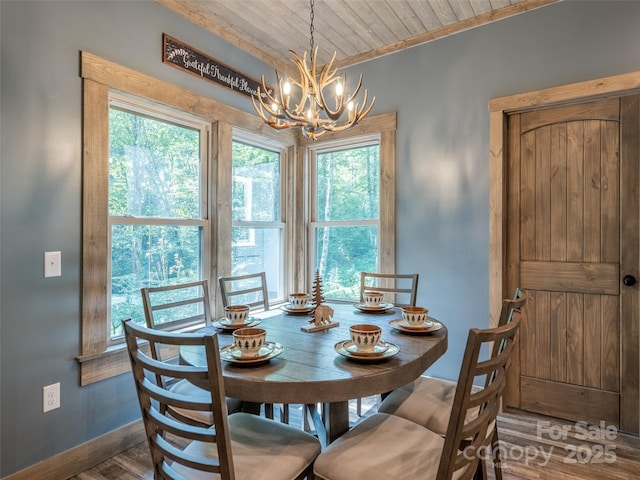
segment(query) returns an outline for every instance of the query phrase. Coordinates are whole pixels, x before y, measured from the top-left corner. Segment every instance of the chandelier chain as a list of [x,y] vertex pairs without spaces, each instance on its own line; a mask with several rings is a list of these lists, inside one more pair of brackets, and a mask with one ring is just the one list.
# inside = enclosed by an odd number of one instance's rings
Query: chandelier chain
[[314,0],[310,0],[310,49],[310,53],[314,51],[314,5]]
[[[254,109],[261,119],[272,128],[279,130],[295,127],[300,127],[304,136],[313,140],[327,132],[339,133],[357,124],[369,114],[375,102],[375,97],[368,103],[368,91],[364,89],[364,95],[361,105],[356,99],[362,85],[362,74],[351,94],[345,94],[344,89],[346,76],[338,73],[333,65],[336,55],[336,51],[329,62],[318,70],[314,37],[314,13],[315,0],[310,0],[310,51],[308,57],[306,51],[302,57],[292,50],[293,62],[297,68],[299,79],[282,78],[276,69],[276,88],[267,87],[263,74],[260,85],[252,99]],[[340,120],[344,113],[348,114],[344,120]]]

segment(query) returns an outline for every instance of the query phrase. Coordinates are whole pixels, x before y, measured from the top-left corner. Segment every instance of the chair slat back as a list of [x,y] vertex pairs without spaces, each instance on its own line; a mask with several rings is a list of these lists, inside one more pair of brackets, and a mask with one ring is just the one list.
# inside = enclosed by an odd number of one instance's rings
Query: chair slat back
[[155,287],[146,287],[141,289],[146,323],[149,328],[163,330],[169,330],[201,323],[208,326],[211,322],[209,291],[207,279],[193,282]]
[[251,310],[261,308],[266,311],[269,310],[269,302],[267,285],[265,272],[234,276],[225,276],[219,277],[219,283],[222,301],[224,307],[231,305],[248,305]]
[[[128,319],[123,322],[124,331],[135,384],[154,468],[154,478],[182,479],[170,466],[176,462],[199,471],[218,474],[224,480],[234,480],[233,460],[230,445],[231,445],[217,334],[213,332],[205,335],[189,333],[173,333],[155,330],[140,326]],[[143,350],[147,342],[151,347],[170,346],[178,349],[183,346],[202,347],[206,353],[207,367],[196,367],[163,362],[152,357]],[[185,423],[167,413],[165,406],[176,409],[208,411],[212,413],[214,424],[211,428]],[[181,395],[170,391],[166,386],[168,377],[173,379],[190,381],[207,389],[203,396]],[[210,442],[212,449],[217,449],[217,460],[198,458],[183,454],[182,450],[192,441]]]
[[[511,322],[515,315],[517,315],[522,318],[524,315],[524,308],[528,298],[518,287],[513,299],[503,299],[500,317],[499,320],[498,327],[508,324]],[[504,341],[496,342],[492,347],[492,355],[495,356],[504,348]],[[490,383],[491,377],[487,376],[485,383],[485,387]]]
[[392,303],[397,306],[414,306],[416,305],[419,274],[391,274],[381,273],[361,272],[360,291],[360,302],[364,302],[364,293],[367,291],[379,291],[385,294],[384,300]]
[[[485,451],[492,441],[496,418],[500,410],[502,394],[506,383],[506,374],[514,348],[514,340],[520,326],[520,309],[514,309],[513,314],[509,315],[511,319],[508,323],[491,329],[471,329],[469,333],[446,435],[444,446],[437,474],[437,480],[450,480],[455,472],[462,479],[472,479],[477,469],[481,454]],[[474,392],[472,388],[479,379],[485,384],[485,388]],[[490,351],[490,356],[486,359],[480,359],[481,352]]]
[[519,289],[517,289],[513,299],[503,299],[500,316],[498,322],[498,326],[504,325],[510,322],[515,311],[523,309],[526,303],[527,299],[526,295]]

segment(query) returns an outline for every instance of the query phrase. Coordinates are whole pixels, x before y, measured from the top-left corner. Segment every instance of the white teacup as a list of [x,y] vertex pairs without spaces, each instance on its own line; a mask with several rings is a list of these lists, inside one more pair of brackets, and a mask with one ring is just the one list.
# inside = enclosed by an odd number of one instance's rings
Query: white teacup
[[249,312],[249,306],[245,305],[229,305],[225,307],[225,314],[231,324],[244,324],[248,316]]
[[384,295],[382,292],[372,291],[364,291],[363,296],[364,304],[369,307],[378,307],[382,301]]
[[261,347],[265,345],[266,339],[266,330],[259,328],[241,328],[233,331],[233,339],[234,345],[241,353],[241,357],[253,357],[257,356]]
[[309,295],[306,293],[291,293],[288,298],[290,305],[292,309],[301,309],[305,308],[309,300]]
[[405,323],[409,326],[414,327],[418,327],[423,326],[427,319],[428,311],[426,308],[417,306],[407,306],[402,308],[402,317]]
[[367,352],[373,352],[375,347],[378,343],[380,341],[382,330],[379,326],[370,324],[358,324],[350,326],[350,336],[358,351]]

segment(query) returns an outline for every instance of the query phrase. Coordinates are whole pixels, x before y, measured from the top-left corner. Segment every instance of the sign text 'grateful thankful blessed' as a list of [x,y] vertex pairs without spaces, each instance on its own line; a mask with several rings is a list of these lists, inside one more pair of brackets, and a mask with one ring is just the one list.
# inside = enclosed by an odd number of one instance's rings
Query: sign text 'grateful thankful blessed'
[[[260,82],[235,71],[225,65],[197,50],[164,33],[163,35],[163,62],[194,75],[228,88],[233,91],[250,97],[257,94],[257,89],[261,86]],[[265,95],[261,87],[261,96]],[[268,86],[270,94],[273,90]]]

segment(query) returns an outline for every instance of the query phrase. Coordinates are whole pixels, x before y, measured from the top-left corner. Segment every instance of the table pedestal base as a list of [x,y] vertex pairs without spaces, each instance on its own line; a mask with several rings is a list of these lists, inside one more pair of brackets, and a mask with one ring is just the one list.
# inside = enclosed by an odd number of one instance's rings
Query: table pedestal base
[[349,430],[349,413],[348,402],[336,402],[334,403],[323,403],[321,412],[318,411],[316,404],[307,404],[305,407],[310,415],[322,446],[324,448]]

